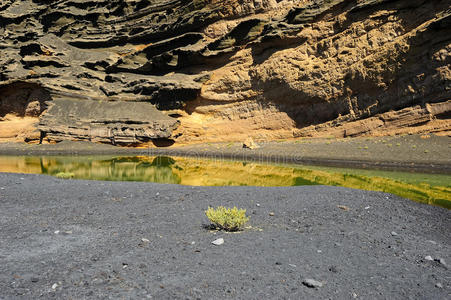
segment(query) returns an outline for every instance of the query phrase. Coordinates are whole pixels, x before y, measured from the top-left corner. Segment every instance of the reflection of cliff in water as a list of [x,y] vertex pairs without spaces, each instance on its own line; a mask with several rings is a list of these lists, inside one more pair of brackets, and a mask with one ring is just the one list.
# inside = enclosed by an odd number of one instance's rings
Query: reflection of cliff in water
[[60,164],[53,169],[49,170],[49,174],[54,175],[60,172],[65,172],[74,173],[76,178],[80,178],[98,180],[127,181],[144,181],[160,183],[169,183],[176,184],[180,183],[180,177],[173,173],[171,165],[174,163],[174,159],[163,157],[152,158],[144,157],[121,157],[112,159],[98,160],[93,160],[89,161],[87,166],[77,165],[77,161],[73,164]]
[[188,158],[152,157],[84,157],[0,157],[0,172],[32,173],[54,175],[61,173],[72,173],[74,178],[81,179],[125,181],[143,181],[202,186],[229,186],[233,185],[256,186],[289,186],[318,184],[387,192],[417,201],[451,208],[451,176],[443,175],[426,175],[429,182],[417,181],[418,177],[409,179],[412,174],[394,172],[389,176],[382,176],[375,171],[362,175],[357,171],[317,170],[307,167],[293,167],[229,161]]
[[[173,172],[171,166],[175,162],[172,158],[164,157],[151,158],[149,157],[135,157],[101,158],[79,157],[24,157],[16,162],[15,166],[9,166],[4,172],[13,172],[34,173],[51,175],[55,175],[59,173],[72,173],[74,178],[81,179],[116,181],[145,181],[161,183],[170,183],[177,184],[181,182],[180,177]],[[2,160],[1,167],[6,164]]]
[[420,202],[451,208],[451,184],[443,186],[441,182],[435,184],[407,182],[401,178],[396,178],[400,173],[393,172],[393,178],[379,177],[376,171],[374,176],[342,173],[331,170],[315,170],[308,167],[292,167],[228,161],[200,160],[185,158],[179,158],[176,163],[181,169],[174,172],[180,175],[182,185],[214,185],[218,186],[227,185],[279,186],[314,185],[312,184],[347,187],[366,190],[387,192]]

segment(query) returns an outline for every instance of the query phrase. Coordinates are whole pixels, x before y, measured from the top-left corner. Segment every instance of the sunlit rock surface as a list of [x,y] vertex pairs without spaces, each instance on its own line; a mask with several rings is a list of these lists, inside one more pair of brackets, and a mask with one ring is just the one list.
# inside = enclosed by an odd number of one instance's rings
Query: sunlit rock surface
[[[449,1],[399,0],[324,1],[224,0],[185,1],[145,0],[138,1],[100,0],[84,1],[6,0],[0,4],[0,51],[0,131],[0,139],[45,140],[79,139],[113,143],[145,142],[154,139],[172,139],[177,142],[242,141],[248,137],[260,140],[309,136],[352,136],[423,132],[433,132],[449,136],[451,129],[451,14]],[[118,134],[104,123],[98,121],[94,131],[102,134],[87,137],[85,128],[114,105],[121,108],[113,114],[118,118],[134,125]],[[70,112],[82,101],[87,108],[95,103],[87,121],[82,114]],[[138,102],[149,112],[147,118],[141,114],[134,118]],[[51,102],[64,113],[52,113]],[[20,125],[16,118],[23,118],[28,125]],[[72,114],[71,122],[65,117]],[[41,118],[32,122],[28,118]]]

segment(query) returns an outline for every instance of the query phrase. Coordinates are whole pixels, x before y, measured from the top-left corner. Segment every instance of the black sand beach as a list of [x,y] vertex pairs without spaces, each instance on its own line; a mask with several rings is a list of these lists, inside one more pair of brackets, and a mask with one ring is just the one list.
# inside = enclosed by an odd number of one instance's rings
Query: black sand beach
[[[451,295],[451,210],[420,204],[388,194],[335,187],[314,186],[274,188],[238,187],[195,187],[147,183],[64,180],[40,175],[4,174],[0,175],[0,299],[146,299],[366,299],[448,299]],[[236,206],[247,209],[251,227],[239,233],[211,232],[203,226],[209,223],[203,212],[210,205]],[[312,288],[302,284],[307,278],[321,282],[322,287]],[[224,245],[216,246],[210,242],[223,237]]]

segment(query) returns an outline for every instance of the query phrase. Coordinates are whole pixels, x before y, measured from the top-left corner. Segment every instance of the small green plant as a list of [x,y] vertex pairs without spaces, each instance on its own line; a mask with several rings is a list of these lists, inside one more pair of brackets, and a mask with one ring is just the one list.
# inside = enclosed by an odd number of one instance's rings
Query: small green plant
[[215,209],[210,207],[204,212],[208,218],[217,228],[222,229],[228,231],[236,231],[240,230],[245,223],[249,221],[249,219],[246,215],[246,209],[239,209],[236,207],[231,208],[227,208],[222,206],[220,206]]
[[55,177],[63,179],[70,179],[74,177],[75,175],[74,173],[60,172],[56,174],[55,173]]
[[429,150],[424,150],[424,153],[429,153]]

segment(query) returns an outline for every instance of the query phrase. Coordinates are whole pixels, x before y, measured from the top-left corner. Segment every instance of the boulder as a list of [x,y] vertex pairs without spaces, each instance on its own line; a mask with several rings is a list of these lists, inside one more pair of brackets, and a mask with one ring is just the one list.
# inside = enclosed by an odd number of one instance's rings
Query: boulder
[[255,143],[253,139],[249,137],[249,138],[246,139],[243,144],[243,148],[247,148],[253,150],[251,149],[255,149],[259,148],[259,145]]
[[43,137],[52,141],[73,140],[86,140],[97,142],[116,144],[126,144],[131,145],[144,143],[154,139],[166,139],[171,137],[173,130],[180,124],[177,120],[167,116],[158,111],[152,104],[143,102],[119,101],[95,101],[89,100],[55,99],[46,113],[41,117],[38,128],[43,134]]

